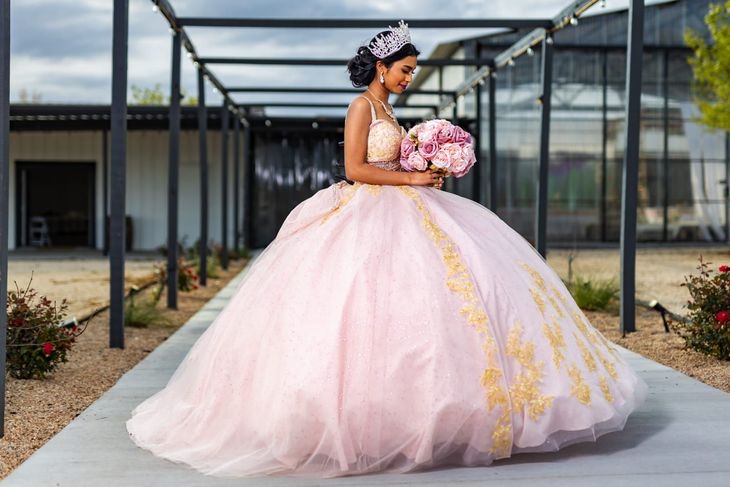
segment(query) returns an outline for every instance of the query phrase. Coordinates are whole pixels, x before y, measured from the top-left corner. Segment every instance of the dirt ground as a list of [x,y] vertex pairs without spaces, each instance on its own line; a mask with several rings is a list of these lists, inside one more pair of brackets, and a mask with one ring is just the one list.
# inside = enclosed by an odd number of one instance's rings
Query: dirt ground
[[[681,315],[687,314],[684,307],[689,297],[686,288],[679,285],[684,282],[684,275],[695,274],[699,255],[702,254],[704,260],[712,262],[715,269],[722,264],[730,265],[730,247],[719,247],[675,248],[642,248],[637,251],[636,280],[637,298],[649,301],[655,298],[670,310]],[[614,279],[619,283],[620,267],[619,253],[617,249],[590,249],[576,251],[572,266],[574,275],[604,279]],[[563,250],[548,250],[548,262],[564,280],[568,278],[568,257],[571,251]]]

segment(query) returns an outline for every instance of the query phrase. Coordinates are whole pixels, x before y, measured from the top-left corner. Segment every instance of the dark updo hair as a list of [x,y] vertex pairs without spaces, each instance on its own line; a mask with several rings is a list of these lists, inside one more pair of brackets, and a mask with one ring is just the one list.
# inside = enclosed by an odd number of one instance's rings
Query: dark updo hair
[[[370,85],[376,74],[376,62],[380,60],[384,63],[386,67],[390,68],[393,63],[409,56],[418,56],[421,52],[411,43],[407,43],[397,51],[383,59],[380,59],[370,52],[367,46],[360,46],[355,56],[348,61],[347,70],[351,81],[354,87],[360,87]],[[379,37],[391,31],[387,30],[379,33],[367,44],[369,45]]]

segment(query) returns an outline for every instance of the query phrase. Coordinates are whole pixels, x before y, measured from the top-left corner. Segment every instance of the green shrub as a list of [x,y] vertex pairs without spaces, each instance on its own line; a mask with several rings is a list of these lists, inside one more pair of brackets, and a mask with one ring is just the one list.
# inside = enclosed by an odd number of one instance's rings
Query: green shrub
[[157,298],[155,300],[156,292],[151,299],[137,299],[133,292],[125,304],[124,323],[125,326],[145,328],[154,325],[165,325],[169,324],[169,320],[164,314],[163,310],[157,309]]
[[37,291],[31,288],[32,276],[25,290],[17,287],[15,291],[9,291],[7,295],[7,306],[6,365],[8,373],[16,379],[43,379],[61,363],[67,362],[67,353],[83,330],[80,330],[76,320],[64,321],[68,305],[65,299],[61,301],[60,305],[44,296],[38,296]]
[[581,309],[592,311],[606,310],[614,299],[618,296],[619,288],[614,280],[585,279],[581,277],[576,277],[573,281],[566,284],[573,298]]
[[686,306],[689,310],[687,322],[677,322],[678,332],[684,339],[688,347],[723,360],[730,360],[730,266],[725,265],[719,266],[717,274],[709,267],[710,263],[704,261],[700,255],[698,267],[699,275],[685,276],[685,281],[682,285],[688,288],[690,298]]

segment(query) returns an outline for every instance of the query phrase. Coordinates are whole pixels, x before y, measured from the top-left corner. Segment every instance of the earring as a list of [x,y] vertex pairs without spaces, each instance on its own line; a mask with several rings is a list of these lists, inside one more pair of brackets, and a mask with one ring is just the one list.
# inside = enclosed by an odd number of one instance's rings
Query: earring
[[384,76],[382,72],[379,79],[381,84],[384,84]]

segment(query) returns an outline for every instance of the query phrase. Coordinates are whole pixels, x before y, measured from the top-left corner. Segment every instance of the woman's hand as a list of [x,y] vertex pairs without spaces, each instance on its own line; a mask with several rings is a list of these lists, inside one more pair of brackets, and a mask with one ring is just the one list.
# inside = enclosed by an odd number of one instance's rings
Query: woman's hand
[[430,169],[423,171],[417,171],[409,173],[409,185],[424,186],[432,186],[438,189],[440,189],[443,183],[443,174],[439,172],[433,171]]

